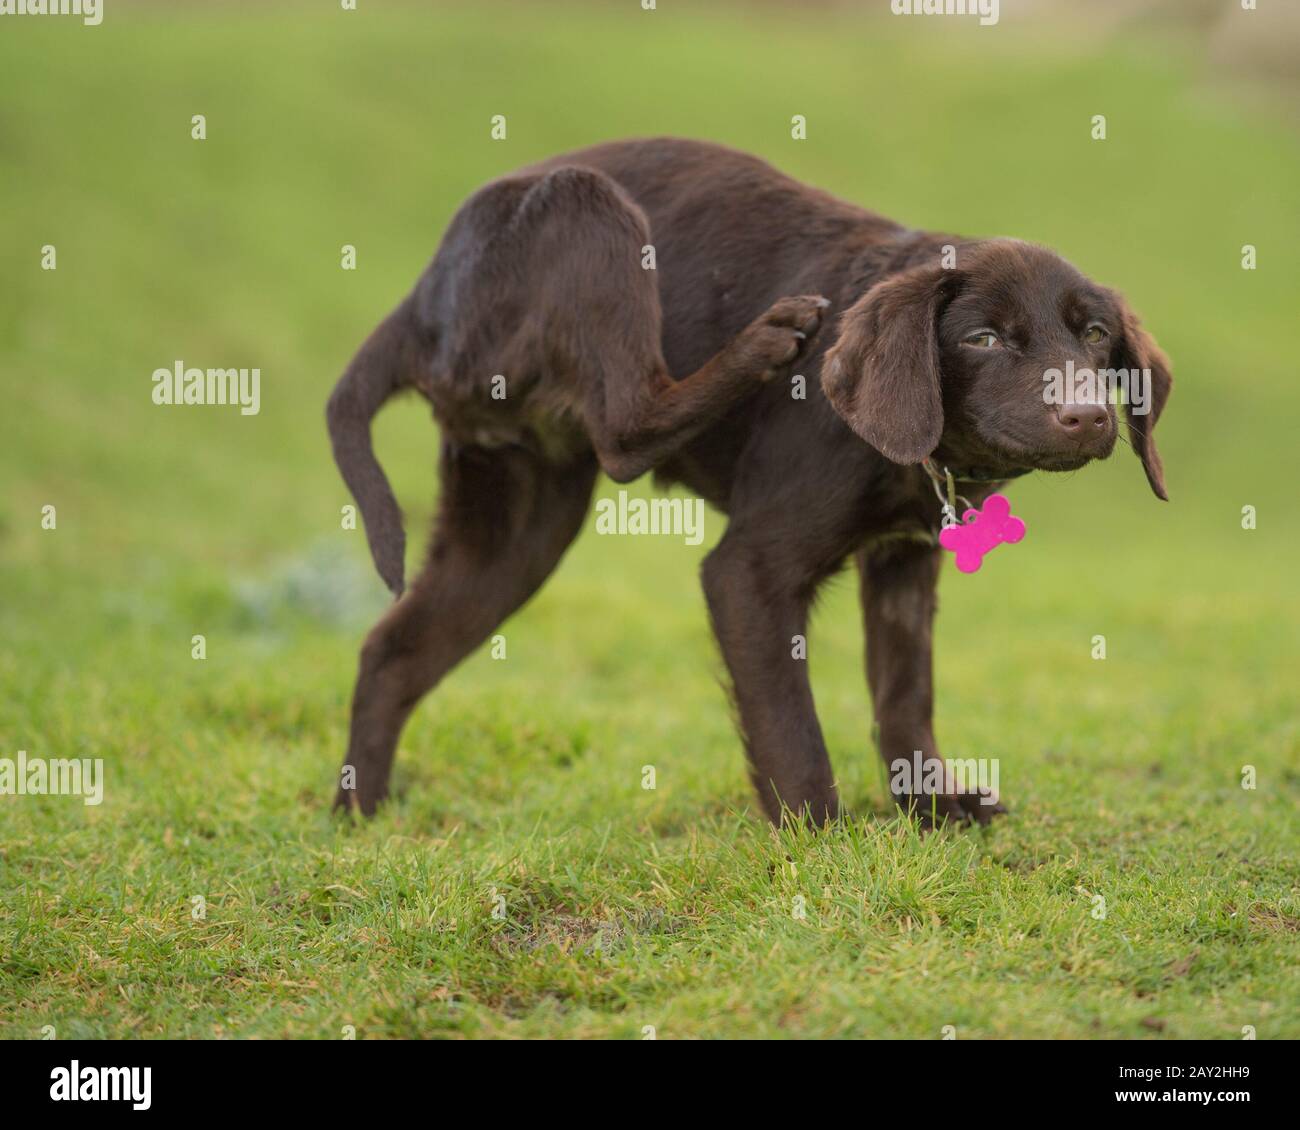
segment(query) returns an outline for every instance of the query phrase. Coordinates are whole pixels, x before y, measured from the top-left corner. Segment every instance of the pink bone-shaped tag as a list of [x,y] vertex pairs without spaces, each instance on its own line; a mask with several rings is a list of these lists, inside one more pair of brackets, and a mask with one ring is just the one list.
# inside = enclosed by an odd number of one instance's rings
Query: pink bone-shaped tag
[[940,530],[939,540],[941,547],[955,552],[957,569],[964,573],[972,573],[980,569],[983,557],[999,544],[1019,542],[1026,534],[1025,522],[1010,514],[1010,502],[1002,494],[992,494],[985,501],[982,510],[968,509],[963,516],[963,522]]

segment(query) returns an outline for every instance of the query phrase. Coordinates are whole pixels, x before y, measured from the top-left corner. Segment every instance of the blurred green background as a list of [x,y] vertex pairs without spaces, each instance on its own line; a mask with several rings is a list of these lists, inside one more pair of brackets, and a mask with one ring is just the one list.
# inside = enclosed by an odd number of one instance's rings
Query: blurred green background
[[[156,4],[109,0],[100,28],[70,18],[0,18],[0,756],[104,757],[109,781],[99,809],[65,798],[0,798],[0,1032],[9,1035],[267,1035],[332,1036],[347,1022],[369,1035],[774,1035],[1038,1036],[1299,1035],[1294,974],[1297,928],[1297,539],[1285,470],[1298,410],[1293,338],[1300,159],[1294,110],[1296,18],[1276,5],[1011,3],[988,29],[969,18],[889,17],[887,4],[392,3]],[[1175,392],[1158,430],[1172,502],[1156,502],[1126,447],[1105,465],[1014,485],[1031,539],[972,578],[946,573],[938,632],[938,728],[946,755],[998,757],[1012,815],[991,832],[918,838],[891,815],[871,744],[854,584],[838,582],[817,613],[810,666],[843,793],[865,819],[839,834],[775,840],[753,812],[695,573],[724,520],[710,513],[704,547],[583,535],[545,591],[507,626],[509,662],[475,656],[422,706],[402,743],[395,800],[372,825],[351,830],[328,818],[358,643],[386,602],[359,533],[339,528],[346,492],[328,456],[323,401],[354,348],[416,279],[458,203],[483,181],[537,158],[605,139],[661,133],[719,140],[911,226],[1041,241],[1126,295],[1174,362]],[[391,404],[375,429],[418,556],[435,499],[436,435],[422,401]],[[153,406],[150,373],[175,362],[262,368],[262,411]],[[341,245],[356,245],[358,270],[340,270]],[[207,140],[190,140],[191,115],[207,116]],[[790,139],[791,115],[807,117],[808,140]],[[189,658],[193,634],[207,636],[207,661]],[[1258,247],[1258,270],[1241,270],[1242,245]],[[1098,891],[1112,907],[1105,922],[1088,913]],[[1107,140],[1090,139],[1092,115],[1107,115]],[[44,244],[57,247],[57,271],[39,269]],[[490,139],[494,114],[507,116],[508,140]],[[657,766],[658,789],[639,788],[644,764]]]

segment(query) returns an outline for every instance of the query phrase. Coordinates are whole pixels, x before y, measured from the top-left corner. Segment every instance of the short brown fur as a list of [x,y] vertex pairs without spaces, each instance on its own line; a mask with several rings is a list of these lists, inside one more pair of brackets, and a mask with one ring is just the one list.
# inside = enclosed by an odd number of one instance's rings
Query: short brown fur
[[[368,636],[360,661],[340,804],[370,814],[385,796],[399,733],[416,702],[543,584],[583,525],[598,470],[623,483],[653,469],[661,482],[681,482],[728,515],[728,528],[701,570],[710,616],[731,677],[753,782],[771,820],[793,813],[821,824],[841,806],[803,660],[791,656],[818,585],[852,557],[859,569],[867,639],[867,667],[882,756],[934,758],[931,639],[940,551],[930,544],[939,508],[919,461],[928,457],[966,477],[960,489],[977,505],[1000,480],[1032,469],[1068,470],[1109,454],[1119,433],[1113,407],[1100,403],[1044,404],[1042,370],[1066,363],[1147,369],[1153,388],[1149,414],[1129,416],[1130,439],[1156,495],[1167,497],[1152,432],[1172,385],[1167,360],[1117,293],[1092,283],[1052,252],[1023,243],[916,232],[792,180],[756,158],[706,143],[660,139],[611,143],[552,159],[485,186],[461,207],[418,285],[366,342],[330,397],[328,419],[338,466],[360,505],[378,571],[399,599]],[[404,535],[396,502],[370,445],[370,420],[388,396],[411,387],[429,399],[443,431],[441,507],[426,566],[408,590],[403,586]],[[992,797],[950,792],[921,798],[899,789],[900,806],[983,823],[1002,808]],[[838,317],[835,333],[817,336],[826,307]],[[792,395],[795,374],[807,379],[807,397]],[[642,264],[653,245],[655,270]]]

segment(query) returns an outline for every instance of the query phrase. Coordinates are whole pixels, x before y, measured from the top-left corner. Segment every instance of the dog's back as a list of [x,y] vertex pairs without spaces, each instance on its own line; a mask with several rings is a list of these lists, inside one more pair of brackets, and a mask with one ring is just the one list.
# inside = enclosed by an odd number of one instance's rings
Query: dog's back
[[789,177],[761,159],[714,143],[674,138],[650,138],[606,143],[554,157],[524,171],[544,171],[569,164],[597,169],[619,185],[648,219],[664,322],[664,355],[674,376],[690,373],[781,295],[795,293],[835,294],[846,279],[848,266],[861,251],[902,231],[898,224]]

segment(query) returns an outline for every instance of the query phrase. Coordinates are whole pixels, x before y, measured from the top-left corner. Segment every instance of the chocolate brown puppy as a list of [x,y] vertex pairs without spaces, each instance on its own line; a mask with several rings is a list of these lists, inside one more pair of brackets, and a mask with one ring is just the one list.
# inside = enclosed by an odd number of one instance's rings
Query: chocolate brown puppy
[[[710,617],[730,674],[753,782],[769,819],[832,820],[841,808],[803,660],[791,656],[818,586],[852,557],[860,572],[867,640],[867,671],[883,757],[940,759],[932,728],[931,627],[940,562],[935,475],[947,471],[975,506],[1003,482],[1032,470],[1066,471],[1111,454],[1120,430],[1114,400],[1099,383],[1048,396],[1051,372],[1129,374],[1127,434],[1156,496],[1167,497],[1152,432],[1171,390],[1169,363],[1117,292],[1091,282],[1052,251],[1010,239],[975,240],[912,230],[789,178],[757,158],[702,142],[659,139],[611,143],[554,158],[487,185],[461,206],[417,286],[372,334],[336,386],[326,412],[337,463],[360,508],[378,571],[399,599],[371,632],[361,652],[340,803],[369,815],[385,796],[399,733],[416,703],[542,585],[582,526],[599,470],[624,483],[652,469],[660,482],[680,482],[729,516],[726,533],[702,566]],[[442,432],[440,509],[425,568],[405,590],[400,512],[370,444],[370,419],[389,396],[409,387],[429,399]],[[945,789],[923,798],[900,786],[896,801],[928,818],[989,821],[995,798]],[[834,330],[817,334],[824,314],[836,315]]]

